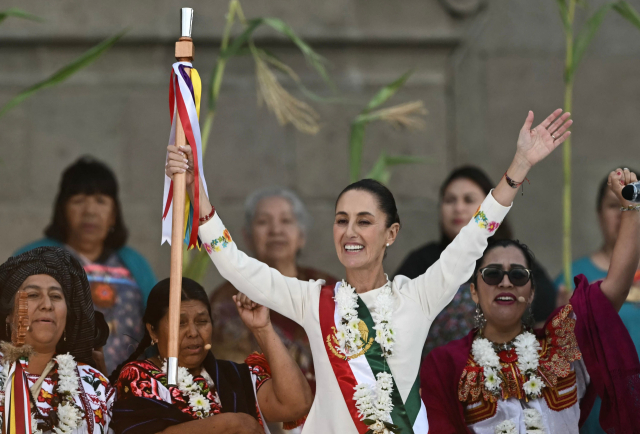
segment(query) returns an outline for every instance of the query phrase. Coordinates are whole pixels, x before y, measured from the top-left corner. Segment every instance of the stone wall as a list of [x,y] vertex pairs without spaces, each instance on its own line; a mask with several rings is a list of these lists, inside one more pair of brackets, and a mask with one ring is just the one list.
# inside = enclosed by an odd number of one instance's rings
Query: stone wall
[[[348,183],[347,150],[350,122],[378,88],[413,67],[415,75],[390,103],[422,99],[428,111],[425,131],[403,132],[382,124],[369,126],[366,136],[365,171],[382,151],[431,157],[434,163],[403,168],[394,173],[390,185],[398,200],[404,230],[389,253],[386,268],[392,273],[408,251],[438,236],[437,192],[440,182],[453,167],[465,163],[479,164],[497,181],[511,161],[518,132],[529,108],[540,118],[562,105],[563,36],[554,0],[492,0],[475,13],[476,0],[386,0],[268,1],[245,0],[242,5],[247,16],[276,16],[283,19],[330,61],[330,72],[342,94],[354,103],[343,105],[313,104],[322,117],[322,130],[315,136],[302,135],[290,126],[282,128],[265,107],[257,107],[254,67],[251,58],[233,59],[227,69],[209,147],[204,163],[212,199],[241,246],[242,203],[247,194],[261,186],[275,184],[291,187],[304,198],[315,220],[301,262],[341,275],[330,233],[335,196]],[[90,2],[23,0],[15,5],[46,18],[44,24],[8,18],[0,27],[0,105],[98,41],[128,27],[128,35],[101,59],[59,87],[42,91],[0,119],[0,258],[5,258],[18,247],[40,236],[51,215],[52,205],[62,170],[80,155],[91,154],[108,163],[119,176],[125,220],[131,232],[130,243],[148,258],[159,276],[168,276],[169,247],[159,247],[163,162],[168,134],[167,83],[178,26],[179,3],[151,1]],[[574,257],[598,247],[600,238],[594,211],[595,186],[617,164],[640,167],[636,152],[640,136],[635,123],[640,113],[640,32],[614,15],[608,18],[585,59],[576,81],[574,120]],[[509,218],[518,237],[529,244],[552,274],[559,272],[561,255],[561,151],[534,169]],[[188,4],[195,9],[196,66],[206,82],[216,58],[227,2],[196,0]],[[295,69],[309,89],[328,96],[327,88],[294,47],[270,31],[260,30],[258,41]],[[206,278],[209,289],[221,280],[213,269]]]

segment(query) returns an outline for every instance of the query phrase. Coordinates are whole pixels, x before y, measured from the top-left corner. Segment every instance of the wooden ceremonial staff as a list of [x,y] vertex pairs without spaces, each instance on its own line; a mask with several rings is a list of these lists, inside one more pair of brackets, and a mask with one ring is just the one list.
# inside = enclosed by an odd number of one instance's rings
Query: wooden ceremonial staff
[[[177,370],[178,366],[180,311],[182,285],[183,239],[186,185],[186,173],[174,173],[173,178],[173,204],[171,250],[169,314],[168,358],[167,379],[169,385],[177,385]],[[175,46],[175,57],[177,61],[193,62],[194,48],[191,36],[193,13],[193,8],[181,8],[181,36]],[[177,106],[174,112],[176,127],[175,145],[178,147],[187,146],[187,140],[180,120]],[[189,76],[192,70],[188,69]],[[200,217],[194,215],[194,219]]]

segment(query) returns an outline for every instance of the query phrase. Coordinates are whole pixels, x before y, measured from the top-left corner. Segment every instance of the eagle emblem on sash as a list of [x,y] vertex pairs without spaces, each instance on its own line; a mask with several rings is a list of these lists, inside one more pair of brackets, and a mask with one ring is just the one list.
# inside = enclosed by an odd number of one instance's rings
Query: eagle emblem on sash
[[330,351],[337,357],[346,361],[354,359],[366,353],[372,345],[374,341],[373,337],[369,338],[369,330],[366,324],[363,320],[360,320],[358,324],[358,329],[361,335],[359,342],[356,345],[359,351],[354,354],[346,355],[339,351],[340,346],[336,337],[337,330],[334,325],[331,328],[333,333],[326,336],[326,344]]

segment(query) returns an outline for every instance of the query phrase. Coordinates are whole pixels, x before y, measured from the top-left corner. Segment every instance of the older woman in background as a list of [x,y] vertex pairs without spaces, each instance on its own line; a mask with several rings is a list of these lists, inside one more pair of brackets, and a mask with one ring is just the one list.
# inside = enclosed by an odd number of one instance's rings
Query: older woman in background
[[[433,263],[437,261],[444,250],[471,219],[482,202],[494,185],[482,170],[473,166],[463,166],[452,171],[440,187],[439,207],[440,215],[440,240],[429,243],[411,252],[397,271],[395,275],[403,275],[414,279],[424,273]],[[449,305],[437,316],[431,327],[424,349],[424,356],[434,348],[465,336],[473,325],[477,305],[472,299],[468,283],[464,283],[460,288]],[[540,323],[545,321],[555,308],[555,288],[542,266],[534,261],[533,272],[537,285],[537,295],[527,319],[531,322]],[[512,238],[512,233],[506,219],[493,236],[493,240],[508,239]]]
[[[245,217],[244,234],[246,242],[254,257],[276,269],[285,276],[297,278],[304,281],[323,279],[329,284],[336,284],[336,279],[322,271],[297,265],[297,258],[306,241],[306,232],[310,224],[310,217],[304,205],[298,196],[288,189],[277,187],[270,187],[256,191],[248,197],[245,203]],[[242,362],[251,352],[259,350],[257,344],[251,333],[238,316],[235,303],[232,298],[238,291],[231,283],[226,282],[215,290],[211,297],[211,304],[214,317],[214,329],[213,350],[219,357],[238,362]],[[315,391],[315,378],[309,341],[306,334],[301,326],[276,312],[271,312],[271,322],[288,349]]]
[[46,237],[19,249],[17,253],[22,253],[37,247],[46,246],[64,247],[82,264],[91,286],[91,294],[95,309],[103,313],[110,329],[110,335],[104,350],[106,368],[111,371],[130,354],[130,345],[135,345],[142,336],[142,316],[147,296],[156,280],[148,263],[138,252],[126,246],[127,234],[118,197],[118,185],[114,174],[106,165],[89,157],[82,157],[66,169],[63,174],[55,204],[52,221],[45,231]]

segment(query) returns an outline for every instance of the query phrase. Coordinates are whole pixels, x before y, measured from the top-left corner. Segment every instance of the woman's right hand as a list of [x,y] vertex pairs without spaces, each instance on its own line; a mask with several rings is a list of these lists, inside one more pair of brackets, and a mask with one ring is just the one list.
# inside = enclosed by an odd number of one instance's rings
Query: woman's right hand
[[173,175],[179,173],[186,173],[186,184],[187,190],[191,197],[193,197],[194,174],[193,167],[194,169],[193,155],[189,146],[179,148],[170,144],[167,148],[168,152],[167,162],[165,168],[165,172],[168,177],[173,178]]

